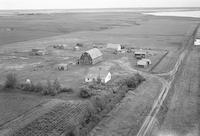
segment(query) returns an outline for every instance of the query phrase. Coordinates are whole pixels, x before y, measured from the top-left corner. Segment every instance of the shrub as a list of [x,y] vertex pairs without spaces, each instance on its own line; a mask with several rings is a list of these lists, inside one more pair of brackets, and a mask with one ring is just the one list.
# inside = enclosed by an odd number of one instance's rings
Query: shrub
[[84,98],[88,98],[92,96],[92,92],[91,89],[90,89],[86,87],[82,87],[81,89],[80,87],[80,97]]
[[124,80],[124,84],[127,85],[128,88],[136,88],[141,82],[145,81],[145,78],[139,74],[137,72],[137,74]]
[[15,73],[9,73],[8,75],[7,73],[6,80],[4,87],[7,88],[15,88],[17,85],[18,84],[17,77]]
[[136,81],[137,83],[137,79],[134,78],[136,77],[132,77],[125,80],[125,81],[128,88],[136,88],[137,84]]
[[71,93],[75,91],[71,88],[61,88],[60,92],[66,92]]
[[40,84],[42,83],[36,83],[38,84],[34,85],[34,92],[42,92],[44,89],[44,85]]

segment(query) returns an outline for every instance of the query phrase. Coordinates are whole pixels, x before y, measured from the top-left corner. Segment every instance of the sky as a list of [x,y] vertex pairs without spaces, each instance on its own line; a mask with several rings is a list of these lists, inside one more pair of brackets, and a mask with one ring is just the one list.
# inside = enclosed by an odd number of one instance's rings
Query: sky
[[135,7],[200,7],[200,0],[0,0],[0,9],[70,9],[99,8],[125,8],[130,7],[128,8]]

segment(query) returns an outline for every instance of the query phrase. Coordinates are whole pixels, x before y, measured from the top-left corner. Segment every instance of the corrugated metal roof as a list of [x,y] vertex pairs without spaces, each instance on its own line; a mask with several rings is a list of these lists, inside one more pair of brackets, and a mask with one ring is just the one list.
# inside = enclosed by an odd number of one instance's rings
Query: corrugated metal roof
[[95,48],[91,49],[85,52],[88,53],[91,57],[93,59],[94,59],[103,55],[99,49]]
[[121,49],[121,45],[119,44],[115,44],[109,43],[108,45],[107,43],[107,48],[110,48],[120,50]]
[[143,65],[143,66],[147,65],[147,61],[143,60],[139,60],[138,62],[137,60],[137,65]]

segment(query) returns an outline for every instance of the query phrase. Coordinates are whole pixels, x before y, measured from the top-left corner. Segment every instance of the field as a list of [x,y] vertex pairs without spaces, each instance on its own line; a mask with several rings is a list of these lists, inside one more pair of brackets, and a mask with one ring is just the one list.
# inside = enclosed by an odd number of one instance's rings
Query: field
[[[58,80],[62,87],[73,88],[73,92],[62,93],[55,96],[43,96],[39,93],[24,92],[20,90],[9,90],[1,89],[0,96],[0,109],[4,109],[0,111],[0,134],[4,132],[3,128],[9,128],[16,127],[11,125],[13,119],[18,118],[15,124],[23,118],[23,114],[27,113],[24,119],[27,123],[23,123],[15,130],[20,131],[15,135],[20,135],[21,132],[28,130],[33,130],[34,133],[38,133],[32,128],[28,127],[36,125],[32,121],[43,124],[43,122],[40,122],[36,119],[41,116],[42,120],[47,118],[46,113],[56,120],[58,117],[54,112],[54,106],[49,106],[49,102],[62,107],[64,108],[59,114],[69,110],[66,103],[80,101],[84,103],[85,99],[79,97],[79,88],[85,84],[84,79],[87,74],[91,71],[103,68],[111,72],[112,76],[111,83],[121,78],[121,76],[125,76],[141,71],[148,73],[156,73],[156,74],[168,72],[173,68],[180,54],[186,45],[185,42],[195,29],[199,20],[190,18],[166,17],[154,17],[154,16],[128,12],[126,13],[103,12],[101,13],[64,13],[42,14],[6,16],[0,16],[0,31],[0,84],[3,85],[6,80],[6,75],[10,73],[16,73],[19,81],[24,83],[26,79],[30,79],[35,84],[50,81]],[[127,120],[130,118],[140,118],[140,121],[131,123],[130,126],[135,126],[135,130],[134,134],[136,134],[141,124],[148,111],[144,112],[144,107],[150,109],[153,102],[157,96],[161,87],[160,83],[153,79],[145,77],[147,81],[134,90],[137,92],[129,92],[118,106],[110,113],[113,119],[108,122],[102,120],[101,124],[111,124],[112,127],[105,129],[105,134],[118,128],[115,123],[123,120],[117,120],[129,104],[133,107],[121,118]],[[76,63],[83,52],[94,47],[99,48],[103,54],[103,61],[94,65],[81,65]],[[140,68],[136,66],[137,60],[132,52],[128,52],[127,49],[141,49],[148,52],[147,58],[151,59],[152,63],[148,68]],[[125,47],[124,52],[115,53],[115,51],[106,48],[108,43],[119,43]],[[47,54],[41,56],[31,55],[31,50],[37,48],[45,49]],[[64,71],[59,71],[57,66],[61,63],[72,63],[68,70]],[[56,49],[52,47],[59,44],[67,44],[67,49]],[[114,105],[123,98],[120,93],[116,96],[120,98],[114,99]],[[84,44],[79,50],[73,50],[77,43]],[[70,119],[66,118],[67,114],[63,114],[64,124]],[[126,130],[119,128],[120,133],[127,133]],[[81,107],[77,110],[85,112],[86,109]],[[82,121],[82,116],[76,114],[78,118]],[[133,116],[129,117],[130,112],[135,112]],[[40,112],[35,117],[32,113]],[[137,116],[142,112],[145,116]],[[42,108],[37,108],[38,105],[43,105]],[[68,111],[73,112],[77,108]],[[98,129],[98,125],[92,132]],[[61,103],[65,103],[63,107]]]
[[176,80],[172,89],[174,90],[174,96],[173,94],[171,100],[169,103],[168,110],[163,121],[160,121],[160,129],[155,131],[153,135],[161,134],[162,135],[168,134],[173,135],[190,135],[195,136],[199,135],[199,108],[200,104],[199,99],[199,53],[199,47],[193,47],[188,57],[183,65],[182,71],[178,73],[177,76]]

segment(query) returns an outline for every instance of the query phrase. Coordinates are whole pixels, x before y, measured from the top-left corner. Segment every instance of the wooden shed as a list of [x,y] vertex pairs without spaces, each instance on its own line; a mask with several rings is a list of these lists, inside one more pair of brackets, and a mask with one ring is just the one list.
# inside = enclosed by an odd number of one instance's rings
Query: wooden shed
[[86,65],[91,64],[95,64],[101,62],[103,60],[103,56],[102,52],[98,49],[96,48],[92,48],[94,49],[91,49],[87,51],[84,52],[81,56],[79,60],[79,64],[88,64]]

